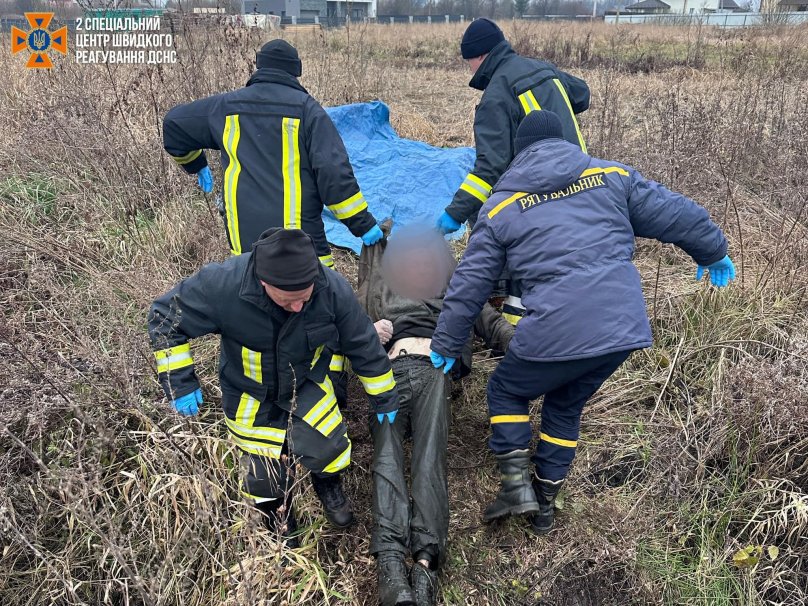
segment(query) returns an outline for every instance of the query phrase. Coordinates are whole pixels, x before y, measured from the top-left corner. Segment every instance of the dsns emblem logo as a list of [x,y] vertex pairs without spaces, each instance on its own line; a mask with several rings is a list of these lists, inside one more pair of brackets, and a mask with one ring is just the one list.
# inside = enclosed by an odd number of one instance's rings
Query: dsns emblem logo
[[67,54],[67,27],[64,26],[53,32],[48,32],[48,27],[53,18],[54,13],[24,13],[31,30],[27,32],[12,25],[11,31],[12,53],[16,54],[28,49],[31,53],[26,64],[27,68],[50,68],[54,65],[47,53],[51,49],[63,54]]

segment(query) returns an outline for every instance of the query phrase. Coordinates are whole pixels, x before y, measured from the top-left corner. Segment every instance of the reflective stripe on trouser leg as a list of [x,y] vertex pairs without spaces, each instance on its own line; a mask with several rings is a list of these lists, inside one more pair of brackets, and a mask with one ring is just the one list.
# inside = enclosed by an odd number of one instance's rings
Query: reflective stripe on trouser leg
[[508,392],[507,385],[508,377],[504,376],[499,366],[492,375],[488,383],[487,394],[492,435],[489,441],[489,446],[494,453],[503,453],[529,448],[531,439],[531,429],[529,413],[529,400]]
[[580,427],[580,420],[585,404],[589,399],[628,356],[628,352],[619,352],[610,356],[604,356],[604,362],[591,370],[545,394],[541,415],[541,429],[539,442],[533,460],[535,462],[537,475],[546,480],[557,481],[566,477],[570,465],[575,457]]
[[350,464],[351,444],[347,436],[347,430],[337,403],[331,379],[327,377],[323,383],[318,384],[308,380],[297,390],[297,401],[293,416],[289,448],[299,462],[312,472],[324,474],[332,474],[340,472]]

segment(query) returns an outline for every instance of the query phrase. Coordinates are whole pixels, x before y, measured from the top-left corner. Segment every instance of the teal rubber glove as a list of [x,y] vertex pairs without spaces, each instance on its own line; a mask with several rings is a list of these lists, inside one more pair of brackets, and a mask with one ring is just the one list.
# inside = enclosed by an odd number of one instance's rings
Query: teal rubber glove
[[718,288],[727,286],[729,282],[735,279],[736,273],[734,265],[729,256],[725,256],[723,259],[706,267],[698,265],[697,269],[696,280],[701,280],[706,269],[709,273],[709,280]]
[[436,227],[443,235],[452,233],[460,229],[461,224],[444,211],[438,219],[436,223]]
[[393,424],[397,414],[398,410],[397,409],[387,413],[378,413],[376,414],[379,424],[383,424],[385,416],[386,416],[388,420],[391,425]]
[[201,390],[198,388],[193,392],[180,397],[175,400],[172,400],[172,404],[175,410],[180,414],[184,416],[196,416],[199,411],[198,405],[203,403],[203,398]]
[[361,238],[363,242],[366,246],[371,246],[377,243],[383,237],[383,233],[378,225],[376,225],[364,234]]
[[212,174],[208,166],[204,166],[197,174],[199,187],[206,193],[211,193],[213,190],[213,179]]
[[443,374],[448,374],[458,358],[449,357],[445,357],[431,350],[430,356],[433,366],[437,369],[443,367]]

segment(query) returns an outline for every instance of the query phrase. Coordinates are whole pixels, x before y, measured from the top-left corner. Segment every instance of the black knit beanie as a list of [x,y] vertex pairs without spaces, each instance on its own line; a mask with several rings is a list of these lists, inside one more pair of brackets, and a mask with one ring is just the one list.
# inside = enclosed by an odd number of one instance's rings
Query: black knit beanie
[[253,244],[252,251],[256,277],[268,284],[285,291],[299,291],[308,288],[314,281],[318,274],[320,264],[311,237],[301,230],[272,227],[263,232],[258,241]]
[[461,54],[463,59],[471,59],[489,53],[494,47],[505,39],[502,31],[494,22],[486,18],[478,18],[471,22],[467,28],[462,38],[461,45]]
[[271,68],[283,70],[295,77],[300,77],[302,73],[302,63],[296,49],[286,41],[279,39],[275,39],[263,45],[259,52],[256,55],[256,64],[257,68]]
[[539,140],[554,138],[559,138],[563,139],[563,132],[562,125],[558,116],[554,112],[547,110],[532,111],[524,118],[518,127],[515,140],[515,153],[518,154],[525,148]]

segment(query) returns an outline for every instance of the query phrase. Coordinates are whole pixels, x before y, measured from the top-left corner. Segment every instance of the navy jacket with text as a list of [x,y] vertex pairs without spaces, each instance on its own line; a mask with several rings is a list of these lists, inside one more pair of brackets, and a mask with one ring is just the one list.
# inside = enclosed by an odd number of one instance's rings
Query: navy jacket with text
[[651,346],[652,337],[638,272],[632,261],[636,237],[652,238],[681,247],[702,267],[717,262],[727,254],[727,242],[720,228],[712,222],[706,210],[691,200],[641,176],[631,167],[590,157],[577,146],[561,139],[547,139],[532,144],[516,157],[481,210],[464,255],[451,280],[432,342],[432,350],[445,356],[459,357],[472,325],[503,268],[523,286],[521,300],[526,310],[510,344],[510,351],[521,359],[545,362],[581,359]]

